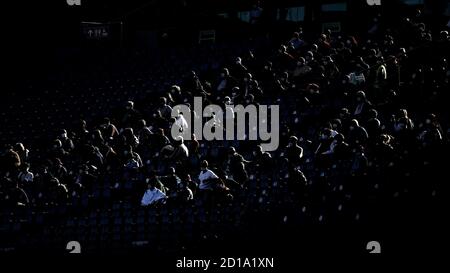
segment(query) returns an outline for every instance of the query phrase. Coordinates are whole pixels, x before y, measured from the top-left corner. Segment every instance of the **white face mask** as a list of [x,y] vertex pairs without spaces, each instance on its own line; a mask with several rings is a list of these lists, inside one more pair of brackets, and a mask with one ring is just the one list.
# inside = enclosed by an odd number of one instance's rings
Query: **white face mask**
[[225,77],[225,73],[221,73],[220,75],[223,79]]

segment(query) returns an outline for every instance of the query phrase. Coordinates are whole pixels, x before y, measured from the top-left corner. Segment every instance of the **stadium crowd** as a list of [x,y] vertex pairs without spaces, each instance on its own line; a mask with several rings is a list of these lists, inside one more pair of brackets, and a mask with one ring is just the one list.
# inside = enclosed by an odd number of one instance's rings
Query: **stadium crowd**
[[[13,212],[23,210],[32,213],[63,208],[64,217],[49,223],[53,226],[64,225],[87,211],[99,214],[117,205],[138,210],[157,209],[168,215],[187,207],[193,207],[197,210],[218,210],[217,206],[234,208],[241,213],[249,209],[248,200],[265,209],[281,208],[301,211],[308,222],[354,221],[372,217],[390,202],[414,200],[429,200],[442,198],[444,181],[437,179],[427,179],[431,173],[442,173],[446,166],[439,156],[448,154],[450,141],[446,103],[449,73],[448,60],[450,37],[447,30],[432,31],[419,19],[405,19],[403,25],[393,28],[385,28],[363,36],[354,36],[328,31],[308,35],[299,29],[279,44],[264,43],[237,47],[224,59],[219,45],[204,49],[212,55],[196,59],[195,55],[162,56],[162,62],[170,70],[159,75],[129,75],[146,82],[164,82],[159,90],[140,96],[130,96],[118,86],[115,92],[121,93],[119,101],[108,103],[107,109],[97,110],[95,102],[109,101],[107,92],[93,101],[75,106],[93,115],[87,118],[83,115],[60,116],[67,126],[40,132],[45,141],[21,142],[24,138],[17,134],[16,141],[2,144],[0,169],[0,203],[4,231],[23,231],[23,226],[9,225]],[[193,136],[192,140],[172,139],[169,128],[180,125],[182,118],[171,116],[173,105],[181,104],[192,105],[194,96],[201,96],[205,104],[234,105],[280,104],[280,147],[274,152],[264,152],[257,141],[202,141]],[[93,73],[81,86],[87,90],[91,79],[95,86],[107,85],[107,81],[96,81],[97,74]],[[171,62],[179,58],[187,59],[184,66],[178,67]],[[283,212],[281,221],[294,221]],[[65,107],[71,107],[70,97],[66,97]],[[202,118],[196,113],[189,113],[196,118]],[[114,82],[112,74],[107,80]],[[198,55],[206,54],[199,49]]]

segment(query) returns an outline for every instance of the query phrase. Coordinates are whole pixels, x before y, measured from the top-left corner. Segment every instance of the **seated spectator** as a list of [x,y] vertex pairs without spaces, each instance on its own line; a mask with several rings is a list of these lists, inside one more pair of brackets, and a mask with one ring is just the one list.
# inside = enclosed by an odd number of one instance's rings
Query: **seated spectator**
[[360,126],[358,120],[352,118],[349,128],[348,136],[348,140],[351,145],[363,145],[367,144],[368,136],[367,132],[364,127]]
[[115,125],[111,123],[110,119],[107,117],[106,116],[103,120],[102,125],[101,123],[100,128],[102,132],[102,134],[105,138],[105,140],[110,141],[112,140],[119,135],[119,132]]
[[225,94],[229,94],[232,88],[238,85],[238,80],[231,76],[229,71],[227,68],[223,68],[220,74],[220,77],[217,84],[217,88],[216,89],[219,95]]
[[248,180],[248,175],[246,169],[246,164],[250,162],[246,160],[245,160],[243,156],[236,152],[235,148],[234,147],[230,147],[228,153],[227,167],[225,168],[227,169],[229,173],[231,178],[239,183],[243,183]]
[[172,111],[172,107],[167,104],[167,99],[164,97],[160,97],[159,102],[159,107],[157,110],[161,113],[162,117],[166,119],[170,119],[171,117]]
[[62,144],[62,148],[69,153],[71,153],[74,149],[75,147],[73,141],[68,137],[67,130],[63,129],[64,130],[61,130],[58,138],[61,142]]
[[198,185],[199,190],[213,190],[217,189],[219,184],[218,180],[219,178],[215,173],[208,168],[208,161],[204,160],[201,164],[201,171],[198,177],[199,181],[200,181],[199,186]]
[[125,105],[124,114],[123,112],[122,118],[121,120],[123,125],[126,127],[133,127],[139,119],[140,115],[138,111],[135,109],[133,101],[127,101]]
[[184,139],[180,136],[174,141],[174,145],[168,145],[164,146],[161,150],[161,154],[166,158],[172,162],[182,162],[188,159],[189,155],[189,151],[185,144],[184,143]]
[[30,202],[27,193],[20,187],[18,182],[11,179],[6,179],[2,184],[6,185],[3,193],[4,195],[3,197],[5,201],[7,207],[15,207],[28,206]]
[[153,179],[150,179],[147,184],[147,189],[144,194],[141,201],[141,205],[144,206],[152,206],[165,203],[167,199],[167,197],[162,191],[157,188],[155,184],[157,182]]
[[22,186],[23,185],[24,185],[32,183],[34,179],[34,175],[30,170],[30,165],[27,163],[25,163],[20,166],[20,168],[21,170],[18,175],[18,179]]
[[68,200],[68,191],[65,185],[60,183],[58,179],[56,178],[52,178],[49,182],[49,186],[48,201],[49,201],[56,204],[61,204],[59,205],[65,204]]
[[287,144],[285,155],[289,161],[290,165],[294,167],[299,166],[303,157],[303,148],[298,145],[298,138],[295,136],[291,136],[289,139],[288,146]]
[[354,111],[353,114],[356,117],[365,117],[367,113],[367,111],[369,111],[371,107],[371,103],[367,100],[366,95],[363,91],[358,91],[356,94],[355,99],[356,97],[356,106]]
[[21,163],[22,162],[27,162],[28,160],[28,158],[29,150],[24,147],[23,143],[16,143],[15,148],[14,146],[14,151],[19,155]]

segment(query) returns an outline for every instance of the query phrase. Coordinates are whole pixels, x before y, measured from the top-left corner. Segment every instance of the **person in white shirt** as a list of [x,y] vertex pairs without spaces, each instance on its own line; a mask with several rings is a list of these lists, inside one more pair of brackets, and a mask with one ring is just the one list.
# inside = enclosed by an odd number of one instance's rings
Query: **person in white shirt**
[[144,194],[141,201],[141,205],[144,206],[148,206],[150,205],[163,203],[166,201],[167,197],[163,192],[155,187],[155,182],[154,180],[150,180],[148,184],[148,188]]
[[208,163],[205,159],[201,164],[201,171],[198,178],[200,182],[199,187],[200,190],[212,190],[216,188],[216,184],[214,180],[219,178],[214,172],[208,169]]

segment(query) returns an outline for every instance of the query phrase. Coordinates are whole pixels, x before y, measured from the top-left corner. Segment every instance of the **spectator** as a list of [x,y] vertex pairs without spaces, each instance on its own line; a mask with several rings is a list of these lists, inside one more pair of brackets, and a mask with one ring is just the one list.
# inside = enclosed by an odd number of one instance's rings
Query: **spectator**
[[154,206],[159,204],[163,204],[167,201],[167,197],[162,191],[157,188],[155,184],[156,182],[153,178],[148,181],[147,187],[148,187],[143,196],[141,201],[141,205],[144,206]]
[[200,181],[199,186],[198,185],[199,190],[214,190],[217,188],[218,182],[219,177],[212,171],[208,168],[209,164],[208,161],[204,160],[201,164],[201,171],[198,177],[199,181]]
[[18,179],[22,186],[23,185],[24,185],[32,183],[34,179],[34,175],[30,170],[30,165],[27,163],[25,163],[20,166],[21,170],[18,175]]

